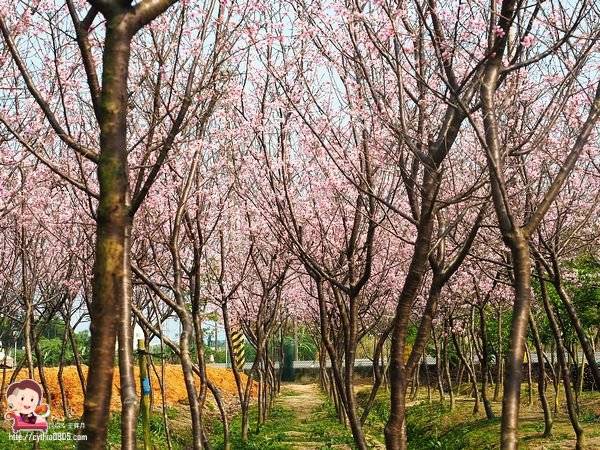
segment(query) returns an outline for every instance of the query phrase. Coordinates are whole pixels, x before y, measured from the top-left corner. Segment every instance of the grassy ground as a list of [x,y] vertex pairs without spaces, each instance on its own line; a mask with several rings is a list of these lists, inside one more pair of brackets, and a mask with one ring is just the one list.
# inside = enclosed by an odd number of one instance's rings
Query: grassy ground
[[[407,430],[410,448],[419,450],[442,449],[446,450],[499,449],[500,412],[501,406],[500,402],[493,402],[492,406],[497,418],[490,420],[486,419],[481,404],[479,413],[473,415],[473,400],[465,396],[458,396],[455,407],[451,412],[448,402],[441,403],[437,401],[428,404],[425,392],[420,392],[416,402],[409,407],[407,414]],[[551,437],[543,438],[543,418],[539,404],[535,401],[531,406],[524,402],[521,407],[519,429],[520,449],[575,449],[574,433],[564,409],[560,408],[558,413],[554,418],[553,432]],[[583,394],[581,399],[580,420],[585,431],[587,448],[591,450],[600,449],[600,393],[588,393]],[[383,426],[389,412],[387,394],[382,392],[369,418],[367,428],[381,439],[383,434]],[[359,400],[366,398],[366,393],[363,389],[359,394]],[[525,398],[526,386],[523,386],[522,394]]]
[[[354,448],[350,432],[336,420],[334,409],[315,384],[287,384],[282,387],[282,393],[276,400],[268,421],[257,432],[256,427],[256,410],[252,408],[250,418],[250,437],[247,443],[242,442],[240,434],[240,416],[235,416],[231,424],[232,450],[315,450],[328,449],[349,450]],[[448,402],[427,401],[426,391],[422,390],[409,407],[407,417],[409,444],[411,450],[438,450],[498,449],[501,402],[493,402],[492,407],[498,418],[490,420],[485,419],[482,405],[479,413],[473,415],[473,400],[464,395],[457,397],[455,408],[451,411]],[[574,434],[563,407],[554,418],[553,435],[549,438],[542,438],[543,422],[540,409],[535,397],[532,406],[526,403],[527,387],[523,386],[524,402],[522,406],[519,432],[521,443],[519,448],[532,450],[571,449],[575,447]],[[600,393],[585,392],[580,400],[580,419],[585,431],[588,450],[600,449]],[[370,447],[374,449],[383,448],[383,427],[389,412],[388,393],[381,391],[364,430]],[[169,408],[168,415],[172,433],[173,449],[185,449],[191,440],[189,419],[184,406],[180,404],[178,408]],[[158,412],[152,417],[151,426],[154,447],[167,449],[162,418]],[[0,432],[0,449],[32,449],[32,442],[9,440],[5,422]],[[109,449],[119,449],[119,414],[114,414],[110,422],[109,435]],[[39,449],[75,449],[75,442],[45,441],[40,444]],[[221,425],[217,421],[210,433],[214,450],[223,449]],[[49,433],[74,432],[74,428],[63,422],[53,421]],[[359,402],[366,399],[368,385],[357,389]]]
[[[44,440],[39,442],[39,448],[45,450],[63,450],[76,448],[77,442],[66,437],[66,433],[77,434],[78,421],[51,420],[46,436],[55,435],[57,440]],[[189,424],[178,422],[181,417],[180,411],[169,407],[167,415],[170,420],[173,449],[184,449],[191,439],[191,434],[189,430]],[[29,439],[37,433],[19,433],[19,440],[11,439],[11,435],[7,420],[0,431],[0,449],[23,450],[33,448],[33,442]],[[153,416],[150,423],[154,448],[167,448],[164,430],[164,422],[158,410]],[[120,415],[113,413],[109,422],[108,439],[108,449],[120,449]],[[138,426],[137,435],[139,443],[143,442],[141,426]]]
[[[282,386],[282,393],[276,400],[267,423],[257,432],[255,423],[256,417],[256,410],[252,408],[250,419],[250,435],[247,443],[242,442],[240,434],[240,418],[236,417],[231,425],[232,435],[232,448],[236,450],[312,450],[331,449],[348,450],[352,448],[352,438],[350,432],[346,429],[336,420],[334,409],[326,400],[315,384],[291,384]],[[222,441],[217,437],[214,442],[215,449],[223,449]]]

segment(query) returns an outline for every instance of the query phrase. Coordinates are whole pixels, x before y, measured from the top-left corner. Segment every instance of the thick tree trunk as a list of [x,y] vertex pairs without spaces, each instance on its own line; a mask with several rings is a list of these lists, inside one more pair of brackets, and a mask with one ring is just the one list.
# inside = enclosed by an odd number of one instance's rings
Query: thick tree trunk
[[[204,351],[204,342],[199,299],[199,295],[194,293],[194,302],[192,308],[192,318],[194,334],[194,341],[196,348],[197,363],[200,375],[200,386],[199,391],[197,394],[198,418],[197,424],[199,432],[202,433],[204,428],[203,408],[205,403],[208,384],[208,377],[206,371],[206,365]],[[195,281],[194,286],[195,287],[199,281]]]
[[202,437],[202,421],[199,401],[195,384],[193,369],[193,364],[189,350],[189,344],[190,338],[193,332],[192,321],[189,312],[184,310],[180,312],[180,318],[182,326],[182,331],[179,342],[180,352],[180,357],[182,368],[184,381],[188,398],[190,412],[192,425],[192,438],[191,447],[195,450],[200,450],[203,448]]
[[[407,450],[408,448],[406,421],[406,401],[407,385],[396,383],[392,383],[391,387],[392,389],[392,396],[394,393],[394,389],[399,389],[396,392],[397,398],[394,410],[396,415],[394,422],[395,426],[394,430],[395,434],[392,436],[386,427],[386,449],[401,450]],[[393,442],[393,446],[388,443],[391,441]]]
[[129,277],[129,232],[131,225],[129,214],[129,195],[126,138],[127,83],[131,36],[124,23],[118,16],[107,20],[103,64],[102,95],[100,109],[100,157],[98,165],[98,177],[100,188],[100,198],[97,211],[96,248],[94,267],[93,296],[90,313],[91,319],[91,338],[90,361],[83,415],[87,440],[80,442],[80,448],[100,449],[106,446],[107,426],[113,381],[115,343],[118,331],[120,343],[119,354],[121,372],[122,422],[122,448],[135,449],[135,416],[137,401],[133,379],[133,348],[130,339],[130,321],[129,312],[131,296]]
[[390,368],[391,393],[390,402],[390,415],[384,431],[386,446],[389,450],[401,450],[407,448],[405,414],[405,395],[411,373],[407,370],[406,364],[403,360],[409,321],[413,301],[417,294],[427,267],[433,229],[433,204],[440,181],[439,174],[435,174],[426,169],[423,178],[422,189],[424,197],[422,201],[420,223],[415,243],[414,252],[395,312],[391,337]]
[[509,352],[506,359],[506,371],[502,403],[502,414],[501,441],[503,450],[516,449],[517,445],[517,439],[518,419],[520,403],[520,389],[524,356],[524,343],[526,339],[530,308],[531,282],[531,261],[527,242],[522,235],[516,234],[511,245],[511,252],[512,256],[515,294],[511,327]]

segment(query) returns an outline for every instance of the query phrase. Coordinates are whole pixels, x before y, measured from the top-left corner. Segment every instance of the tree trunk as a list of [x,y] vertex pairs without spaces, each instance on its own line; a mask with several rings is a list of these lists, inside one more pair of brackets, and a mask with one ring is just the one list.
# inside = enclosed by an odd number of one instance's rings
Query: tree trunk
[[446,335],[443,340],[442,346],[443,348],[444,368],[444,372],[446,379],[450,401],[450,410],[453,411],[455,404],[455,398],[453,390],[451,373],[450,369],[450,365],[448,347],[448,339]]
[[556,416],[559,412],[560,406],[560,380],[562,377],[562,368],[558,362],[555,370],[556,374],[553,385],[554,385],[554,389],[555,393],[554,398],[554,413]]
[[509,352],[507,356],[506,371],[502,404],[502,419],[501,434],[502,450],[508,450],[516,449],[517,445],[518,418],[520,403],[520,389],[524,356],[524,344],[526,337],[529,318],[531,287],[531,264],[528,245],[525,239],[521,234],[517,232],[511,246],[511,253],[514,266],[513,270],[515,295],[511,327]]
[[[76,339],[74,335],[73,330],[69,323],[64,324],[67,327],[69,340],[73,351],[73,355],[81,387],[84,396],[86,392],[86,378],[83,371],[82,366],[81,358],[77,344]],[[66,317],[65,320],[67,322],[68,320]]]
[[[398,389],[397,394],[397,398],[395,406],[395,414],[396,414],[394,423],[399,425],[395,429],[395,433],[392,437],[386,427],[386,449],[403,450],[407,450],[408,446],[406,426],[406,397],[407,385],[396,383],[392,383],[392,396],[394,392],[394,389]],[[393,447],[387,443],[390,439],[394,439]]]
[[417,399],[418,395],[418,391],[420,387],[420,372],[421,364],[418,364],[416,368],[414,373],[413,390],[411,398],[413,401]]
[[[3,362],[2,375],[2,380],[0,384],[0,413],[3,418],[6,411],[6,396],[5,392],[6,382],[6,376],[7,362],[8,350],[4,358]],[[13,361],[13,369],[15,365],[15,361]]]
[[498,401],[499,399],[500,388],[502,384],[503,378],[503,363],[504,365],[502,346],[503,348],[502,335],[502,311],[500,307],[498,307],[497,314],[497,329],[498,337],[497,341],[496,370],[496,376],[495,381],[493,401]]
[[528,405],[531,406],[533,402],[532,389],[532,372],[531,353],[529,349],[529,347],[526,342],[525,344],[525,348],[527,357],[528,383]]
[[425,377],[427,388],[427,393],[428,403],[432,403],[432,394],[430,377],[429,373],[429,369],[427,361],[427,355],[425,352],[423,358],[424,363],[424,367]]
[[435,349],[436,353],[436,375],[438,387],[440,398],[440,402],[443,402],[445,398],[442,375],[442,371],[441,352],[440,345],[437,338],[434,330],[432,330],[432,335]]
[[530,327],[538,359],[538,393],[544,416],[544,431],[543,436],[547,437],[551,435],[552,425],[552,417],[549,405],[546,397],[545,368],[544,354],[538,330],[534,319],[530,312]]
[[62,344],[59,359],[59,363],[57,375],[57,380],[60,388],[61,400],[63,408],[63,412],[65,419],[69,419],[69,408],[65,391],[64,386],[64,381],[63,374],[65,354],[67,346],[68,332],[68,328],[65,324],[62,340]]
[[487,419],[492,419],[495,417],[489,400],[487,395],[488,379],[488,363],[489,359],[488,350],[487,334],[486,330],[485,321],[484,306],[478,307],[479,315],[479,321],[482,344],[482,357],[480,363],[482,380],[481,391],[482,402],[483,404]]
[[452,332],[452,337],[453,341],[457,354],[467,371],[470,378],[474,396],[475,400],[473,410],[473,414],[477,414],[479,411],[479,394],[477,386],[477,381],[474,369],[471,366],[467,361],[463,353],[455,333]]
[[106,447],[107,426],[113,381],[115,342],[119,330],[119,355],[121,382],[122,416],[122,448],[135,449],[135,417],[137,402],[133,378],[133,344],[130,338],[130,316],[131,287],[129,277],[129,232],[131,225],[128,208],[129,202],[126,129],[127,101],[127,83],[131,36],[122,19],[118,16],[107,20],[105,44],[103,59],[102,92],[100,111],[100,156],[97,170],[100,189],[100,198],[97,210],[96,239],[93,288],[93,298],[90,311],[91,320],[90,329],[91,335],[90,358],[83,418],[87,440],[79,442],[81,448],[97,449]]
[[36,338],[34,348],[36,356],[37,366],[40,382],[42,385],[44,394],[47,401],[50,405],[52,400],[48,386],[47,380],[45,375],[44,364],[41,351],[39,345],[39,340]]
[[585,373],[586,362],[585,355],[582,355],[582,359],[581,360],[579,373],[577,381],[577,395],[578,399],[580,397],[583,390],[584,383]]
[[560,283],[559,281],[554,281],[554,285],[559,296],[568,314],[571,323],[576,332],[579,341],[582,347],[582,350],[586,358],[596,385],[600,387],[600,369],[595,359],[594,350],[580,320],[576,310],[568,294]]
[[189,350],[189,340],[193,332],[192,321],[189,312],[182,310],[179,314],[182,327],[179,344],[180,348],[180,357],[184,381],[187,393],[192,425],[192,440],[191,447],[195,450],[199,450],[203,448],[202,437],[202,424],[199,401],[195,384],[193,369],[193,364]]
[[433,228],[433,204],[440,181],[439,174],[424,170],[422,187],[423,197],[417,237],[415,243],[414,252],[395,312],[391,337],[390,368],[391,393],[390,400],[390,415],[384,431],[386,446],[389,450],[403,450],[407,448],[405,414],[405,398],[408,381],[410,377],[404,360],[404,352],[412,303],[418,293],[427,266]]
[[536,268],[540,277],[540,287],[543,303],[556,344],[557,352],[557,357],[562,373],[562,375],[568,414],[573,428],[576,435],[576,449],[580,450],[584,448],[584,431],[578,420],[576,408],[569,367],[565,357],[565,349],[561,331],[553,309],[549,302],[545,287],[545,283],[541,276],[542,274],[540,264],[536,262]]

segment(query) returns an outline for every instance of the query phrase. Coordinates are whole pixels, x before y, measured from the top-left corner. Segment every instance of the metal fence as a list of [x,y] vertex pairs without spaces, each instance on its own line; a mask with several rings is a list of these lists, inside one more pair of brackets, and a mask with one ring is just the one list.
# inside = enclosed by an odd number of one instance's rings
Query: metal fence
[[[293,362],[293,369],[319,369],[319,362],[312,360],[298,360]],[[354,367],[372,367],[372,360],[365,358],[355,359]],[[232,366],[229,361],[228,363],[210,363],[207,365],[214,367],[228,368]],[[426,361],[427,365],[432,366],[436,364],[436,358],[431,356],[427,356]],[[532,364],[538,364],[537,353],[531,353],[531,360]],[[244,366],[244,370],[248,370],[252,368],[253,361],[247,361]],[[545,354],[549,361],[556,360],[556,354]],[[600,362],[600,352],[595,352],[595,361]],[[473,361],[477,364],[479,363],[479,359],[475,356]],[[580,361],[584,355],[580,353],[577,357]],[[275,368],[279,368],[279,362],[274,362]],[[330,361],[326,362],[327,367],[331,367]]]

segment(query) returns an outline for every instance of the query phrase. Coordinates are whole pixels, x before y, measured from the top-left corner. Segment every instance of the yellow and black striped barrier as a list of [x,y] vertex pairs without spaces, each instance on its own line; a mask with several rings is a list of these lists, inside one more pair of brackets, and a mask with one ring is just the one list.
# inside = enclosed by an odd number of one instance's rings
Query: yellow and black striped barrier
[[238,371],[242,371],[244,367],[245,361],[245,335],[239,330],[237,330],[232,333],[231,339],[232,341],[232,347],[233,351],[232,358],[232,362],[235,366]]

